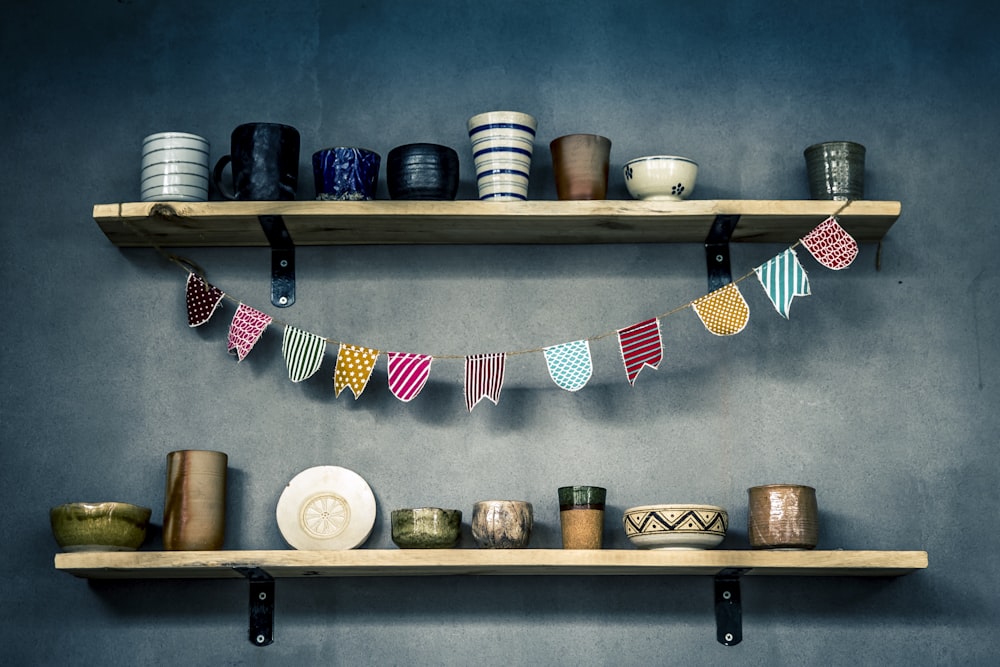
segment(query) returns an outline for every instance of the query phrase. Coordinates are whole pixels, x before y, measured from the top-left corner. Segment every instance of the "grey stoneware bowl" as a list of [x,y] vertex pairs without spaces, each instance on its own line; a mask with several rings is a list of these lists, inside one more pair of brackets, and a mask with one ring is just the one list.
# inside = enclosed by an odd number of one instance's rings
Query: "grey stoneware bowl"
[[450,147],[428,143],[415,143],[396,147],[389,152],[386,165],[387,184],[390,196],[393,200],[455,200],[459,185],[459,159],[456,151]]
[[462,514],[460,510],[426,507],[392,510],[391,515],[391,538],[396,545],[405,549],[438,549],[455,547],[460,538]]

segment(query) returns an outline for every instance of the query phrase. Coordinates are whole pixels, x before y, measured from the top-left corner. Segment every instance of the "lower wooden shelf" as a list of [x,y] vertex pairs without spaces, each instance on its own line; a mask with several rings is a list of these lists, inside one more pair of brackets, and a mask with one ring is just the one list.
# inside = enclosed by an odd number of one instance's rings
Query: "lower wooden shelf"
[[243,578],[247,569],[260,569],[275,578],[318,577],[466,575],[713,575],[734,570],[750,575],[847,576],[901,576],[929,566],[926,551],[763,551],[737,550],[673,551],[525,549],[507,550],[452,549],[432,550],[363,550],[315,551],[274,550],[180,552],[176,551],[99,552],[60,553],[55,556],[55,568],[79,577],[107,579],[184,578]]

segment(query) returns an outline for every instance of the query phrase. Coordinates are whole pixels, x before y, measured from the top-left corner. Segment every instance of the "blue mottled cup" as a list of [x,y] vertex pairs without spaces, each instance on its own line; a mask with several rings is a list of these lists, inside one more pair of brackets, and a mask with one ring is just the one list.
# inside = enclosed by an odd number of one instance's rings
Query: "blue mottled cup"
[[535,118],[525,113],[509,111],[492,111],[473,116],[467,121],[468,132],[471,142],[480,200],[526,200],[527,196],[530,168],[537,125]]
[[381,156],[373,151],[356,147],[334,147],[320,150],[313,154],[312,159],[317,200],[375,200]]

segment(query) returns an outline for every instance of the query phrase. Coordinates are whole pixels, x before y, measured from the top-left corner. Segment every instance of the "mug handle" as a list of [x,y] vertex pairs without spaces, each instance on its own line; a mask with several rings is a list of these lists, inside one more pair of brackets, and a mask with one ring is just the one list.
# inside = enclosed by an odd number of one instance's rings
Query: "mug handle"
[[231,155],[225,155],[220,158],[214,168],[212,176],[214,185],[219,192],[225,199],[236,200],[235,195],[228,192],[222,185],[222,175],[225,168],[231,161]]

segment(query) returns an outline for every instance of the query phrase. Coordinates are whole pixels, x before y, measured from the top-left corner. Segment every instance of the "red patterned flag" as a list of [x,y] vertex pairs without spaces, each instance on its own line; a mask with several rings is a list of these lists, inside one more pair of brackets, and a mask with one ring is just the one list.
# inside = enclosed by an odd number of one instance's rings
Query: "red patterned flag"
[[487,398],[496,405],[498,402],[503,383],[506,357],[505,353],[492,353],[466,356],[465,365],[465,394],[467,406],[470,413],[482,398]]
[[266,328],[273,321],[271,317],[253,308],[240,303],[234,316],[230,327],[228,339],[228,351],[236,350],[239,362],[244,359],[259,339]]
[[215,287],[210,285],[201,277],[191,272],[188,277],[186,287],[186,299],[189,327],[196,327],[208,321],[220,303],[224,295],[222,291]]
[[839,224],[835,217],[830,217],[818,226],[801,240],[817,261],[828,268],[838,270],[848,267],[854,260],[858,254],[858,243]]
[[422,390],[428,379],[433,358],[429,355],[397,352],[387,352],[388,383],[390,390],[398,399],[404,402],[409,402]]
[[640,371],[647,365],[656,370],[662,359],[662,345],[660,335],[658,319],[654,318],[617,331],[621,352],[629,383],[633,385]]

